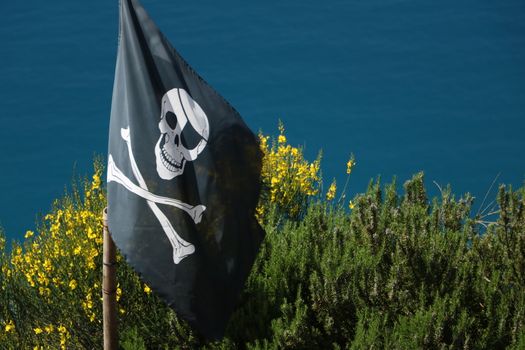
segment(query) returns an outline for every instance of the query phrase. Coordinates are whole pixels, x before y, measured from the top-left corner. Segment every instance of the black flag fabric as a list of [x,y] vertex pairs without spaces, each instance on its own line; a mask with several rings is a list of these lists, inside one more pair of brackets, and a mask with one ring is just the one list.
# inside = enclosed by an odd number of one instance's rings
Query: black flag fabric
[[108,203],[108,226],[117,247],[149,286],[200,333],[210,339],[217,339],[223,336],[227,322],[234,308],[264,235],[254,216],[260,189],[261,153],[256,136],[251,132],[238,113],[193,70],[172,47],[150,18],[137,0],[121,0],[119,44],[112,101],[107,175]]

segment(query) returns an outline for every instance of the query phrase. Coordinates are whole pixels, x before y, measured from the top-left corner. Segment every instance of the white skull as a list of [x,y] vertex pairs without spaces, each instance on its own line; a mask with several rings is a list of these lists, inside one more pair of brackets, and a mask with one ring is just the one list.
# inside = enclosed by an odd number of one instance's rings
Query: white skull
[[[206,115],[202,109],[184,89],[179,89],[175,88],[166,92],[161,101],[161,112],[160,121],[158,125],[160,132],[160,137],[155,147],[156,167],[159,177],[165,180],[170,180],[183,173],[186,161],[194,161],[206,146],[209,135],[209,124]],[[190,126],[201,138],[197,145],[193,149],[188,149],[182,144],[183,134],[189,121]]]

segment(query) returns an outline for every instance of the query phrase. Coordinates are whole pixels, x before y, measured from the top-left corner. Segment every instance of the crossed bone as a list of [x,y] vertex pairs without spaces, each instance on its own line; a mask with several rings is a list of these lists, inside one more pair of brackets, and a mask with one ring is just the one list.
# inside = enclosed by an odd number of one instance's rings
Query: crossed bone
[[178,200],[156,195],[148,191],[147,186],[137,166],[132,150],[129,128],[121,128],[121,136],[127,145],[130,160],[133,173],[140,186],[135,185],[130,179],[126,177],[116,165],[111,154],[108,156],[108,173],[107,182],[114,181],[124,186],[128,191],[132,192],[146,200],[148,205],[160,223],[173,248],[173,260],[176,265],[186,257],[194,253],[195,249],[194,245],[181,238],[175,230],[163,212],[158,208],[157,203],[172,206],[180,209],[188,213],[195,223],[199,223],[206,208],[204,205],[199,205],[193,206]]

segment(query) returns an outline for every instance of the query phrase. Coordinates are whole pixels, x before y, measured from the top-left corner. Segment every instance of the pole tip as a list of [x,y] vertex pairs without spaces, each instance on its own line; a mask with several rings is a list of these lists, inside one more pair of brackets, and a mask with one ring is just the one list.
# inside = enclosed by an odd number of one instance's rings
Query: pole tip
[[107,208],[106,206],[103,210],[102,214],[104,223],[104,226],[107,226]]

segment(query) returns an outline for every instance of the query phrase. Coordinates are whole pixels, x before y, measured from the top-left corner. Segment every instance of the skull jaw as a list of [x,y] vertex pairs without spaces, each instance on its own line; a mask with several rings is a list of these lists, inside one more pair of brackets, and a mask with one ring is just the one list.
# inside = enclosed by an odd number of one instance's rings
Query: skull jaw
[[168,164],[164,157],[163,157],[160,144],[161,144],[162,138],[160,138],[155,147],[156,167],[157,172],[160,178],[166,180],[170,180],[183,173],[186,161],[183,157],[180,167],[175,167],[171,166],[168,170]]

